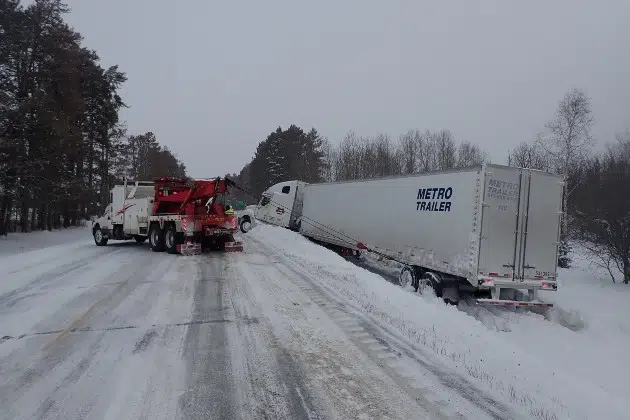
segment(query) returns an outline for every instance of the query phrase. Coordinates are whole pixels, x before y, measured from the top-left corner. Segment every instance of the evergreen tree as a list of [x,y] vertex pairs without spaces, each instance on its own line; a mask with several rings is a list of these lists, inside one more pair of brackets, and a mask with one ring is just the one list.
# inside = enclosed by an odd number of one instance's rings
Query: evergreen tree
[[139,169],[125,164],[130,143],[117,113],[125,105],[118,92],[127,77],[115,66],[104,68],[100,66],[98,54],[82,46],[82,37],[65,23],[63,17],[69,8],[59,0],[37,0],[25,8],[16,0],[0,0],[0,234],[17,229],[24,231],[67,226],[102,209],[113,183],[132,170],[143,170],[148,177],[157,174],[172,175],[185,173],[185,168],[170,151],[153,141],[147,159]]

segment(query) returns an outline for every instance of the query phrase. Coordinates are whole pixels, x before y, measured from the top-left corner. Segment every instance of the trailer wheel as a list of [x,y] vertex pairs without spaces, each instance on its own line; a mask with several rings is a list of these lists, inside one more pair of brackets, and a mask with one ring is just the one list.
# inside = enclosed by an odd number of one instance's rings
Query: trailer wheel
[[164,241],[164,237],[163,233],[158,224],[153,224],[150,229],[149,234],[150,247],[153,252],[159,252],[164,251],[165,246]]
[[169,254],[177,254],[177,235],[175,225],[171,223],[166,228],[164,235],[164,243],[166,250]]
[[442,297],[442,283],[441,278],[438,274],[431,272],[426,272],[420,277],[418,287],[418,293],[423,294],[431,288],[433,289],[437,297]]
[[107,244],[108,240],[103,234],[101,228],[97,226],[93,231],[93,235],[95,242],[97,246],[104,246]]
[[415,269],[410,266],[404,266],[401,270],[399,277],[399,282],[400,286],[404,288],[411,285],[414,289],[414,291],[418,291],[418,282],[416,276]]

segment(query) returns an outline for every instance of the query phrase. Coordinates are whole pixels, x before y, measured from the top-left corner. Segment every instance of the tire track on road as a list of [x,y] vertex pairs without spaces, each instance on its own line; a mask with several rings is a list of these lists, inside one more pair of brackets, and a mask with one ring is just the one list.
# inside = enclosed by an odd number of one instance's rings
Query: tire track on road
[[[229,339],[233,354],[233,364],[232,371],[239,386],[238,392],[241,401],[240,410],[242,418],[255,420],[259,419],[316,420],[323,418],[324,408],[318,405],[309,385],[301,364],[282,341],[275,335],[270,320],[265,316],[260,302],[253,296],[242,273],[237,270],[232,263],[247,256],[247,254],[230,257],[226,272],[228,295],[231,303],[230,310],[236,319],[246,319],[253,318],[261,320],[255,324],[236,323],[229,331]],[[262,276],[257,280],[264,281]]]
[[[183,419],[228,419],[235,418],[234,384],[230,372],[230,356],[225,323],[224,302],[224,285],[225,279],[221,277],[225,261],[224,256],[213,256],[196,258],[198,277],[194,286],[193,305],[191,319],[186,331],[183,352],[183,358],[186,364],[186,392],[179,398],[178,409]],[[198,321],[211,319],[218,322],[210,323],[202,323]]]
[[[66,327],[56,331],[51,331],[53,338],[41,343],[41,339],[29,344],[32,339],[26,338],[22,347],[17,348],[6,356],[0,359],[0,365],[3,366],[0,385],[0,405],[8,410],[17,410],[13,404],[17,403],[17,407],[33,411],[35,417],[44,417],[51,410],[63,409],[54,401],[83,377],[94,361],[99,359],[99,354],[108,336],[106,329],[92,330],[89,324],[97,321],[101,321],[116,312],[116,308],[133,292],[140,282],[133,282],[138,278],[142,278],[161,268],[161,264],[153,264],[148,272],[141,260],[121,266],[113,275],[122,280],[110,290],[101,289],[101,293],[91,305],[77,316]],[[93,399],[97,398],[99,394],[95,394],[85,401],[74,401],[73,404],[79,404],[84,411],[88,412]],[[23,397],[29,400],[28,407],[18,402],[22,397],[30,394],[34,397]],[[80,330],[91,331],[93,334],[73,334]],[[145,254],[145,259],[153,258],[152,254]],[[66,308],[61,307],[58,312],[63,313]],[[45,337],[48,335],[33,335],[32,337]],[[24,349],[31,353],[27,357],[24,353]],[[162,264],[171,264],[166,259]],[[45,399],[39,400],[43,394]]]
[[[15,289],[7,293],[0,295],[0,312],[4,311],[13,307],[20,301],[29,297],[35,296],[45,292],[40,290],[32,291],[38,288],[40,289],[47,284],[51,283],[82,269],[89,267],[95,261],[87,257],[86,259],[74,260],[68,263],[60,265],[45,273],[37,276],[26,284]],[[121,249],[111,249],[103,252],[98,258],[121,252]],[[20,272],[35,267],[44,263],[38,263],[31,267],[27,267],[20,270],[15,270],[7,275]],[[33,291],[29,293],[26,292]]]
[[420,357],[423,352],[412,345],[391,334],[376,321],[330,290],[296,263],[261,241],[254,239],[257,246],[261,248],[263,254],[282,259],[283,263],[276,268],[285,274],[347,333],[349,338],[386,372],[397,383],[412,397],[418,401],[420,405],[429,409],[439,418],[460,418],[464,415],[456,412],[449,407],[451,403],[420,383],[411,379],[405,364],[397,363],[403,355],[432,375],[447,388],[454,390],[466,401],[479,409],[492,419],[498,420],[518,418],[508,407],[486,395],[465,378],[458,376]]

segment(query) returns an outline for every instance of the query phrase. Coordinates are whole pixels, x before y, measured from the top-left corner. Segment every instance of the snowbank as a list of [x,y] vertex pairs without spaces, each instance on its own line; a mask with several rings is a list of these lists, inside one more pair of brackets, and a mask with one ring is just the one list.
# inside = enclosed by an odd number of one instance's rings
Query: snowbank
[[6,236],[0,236],[0,256],[22,253],[28,251],[50,247],[65,244],[79,240],[91,239],[90,225],[81,227],[71,227],[64,229],[49,231],[38,231],[27,233],[10,233]]
[[272,246],[277,252],[311,273],[316,273],[322,284],[344,297],[386,327],[413,344],[429,357],[451,368],[455,373],[469,377],[479,386],[522,412],[529,418],[544,419],[626,419],[630,410],[630,402],[625,396],[623,381],[630,372],[623,354],[630,343],[630,308],[622,303],[624,293],[591,281],[593,276],[579,268],[562,272],[560,291],[551,297],[560,307],[546,316],[514,311],[493,311],[449,306],[434,297],[423,296],[407,291],[313,243],[294,233],[282,228],[260,225],[245,235]]
[[6,237],[0,237],[0,295],[7,293],[23,285],[31,276],[43,275],[54,267],[60,267],[66,256],[71,253],[77,256],[91,255],[96,247],[92,238],[90,227],[77,227],[51,232],[47,231],[39,232],[10,234]]

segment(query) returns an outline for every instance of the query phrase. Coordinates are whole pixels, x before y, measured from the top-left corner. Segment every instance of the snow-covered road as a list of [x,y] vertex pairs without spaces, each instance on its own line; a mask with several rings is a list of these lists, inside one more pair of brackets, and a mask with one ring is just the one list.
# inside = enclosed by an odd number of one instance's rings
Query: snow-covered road
[[78,229],[76,236],[65,235],[66,244],[0,255],[0,416],[4,419],[56,418],[61,419],[248,419],[375,419],[520,418],[459,375],[430,361],[421,351],[357,309],[355,304],[317,280],[321,273],[300,265],[253,235],[245,237],[246,253],[184,257],[150,252],[147,246],[133,243],[112,243],[103,248],[94,246],[87,229]]
[[630,405],[623,391],[628,372],[626,353],[630,340],[626,285],[611,284],[598,271],[589,269],[578,253],[573,268],[561,272],[562,291],[545,297],[558,305],[544,316],[521,311],[497,311],[461,304],[455,308],[434,297],[405,290],[395,284],[395,267],[367,258],[358,266],[286,229],[260,225],[242,237],[246,252],[185,257],[151,252],[146,244],[111,242],[107,247],[95,247],[88,228],[0,237],[0,419],[452,419],[627,419]]

